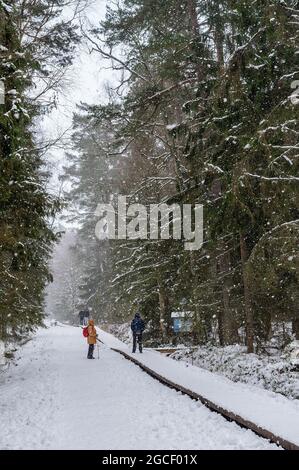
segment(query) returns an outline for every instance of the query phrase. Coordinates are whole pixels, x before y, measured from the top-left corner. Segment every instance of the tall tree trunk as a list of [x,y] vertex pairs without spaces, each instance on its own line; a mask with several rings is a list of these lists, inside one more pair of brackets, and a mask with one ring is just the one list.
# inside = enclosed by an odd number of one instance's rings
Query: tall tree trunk
[[217,61],[219,65],[219,69],[221,75],[224,69],[224,36],[223,25],[221,21],[220,11],[219,8],[219,4],[218,6],[216,1],[215,3],[215,7],[217,7],[217,11],[215,16],[214,35],[214,39],[216,50]]
[[299,318],[294,318],[292,321],[292,329],[294,335],[295,333],[295,339],[298,340],[299,340]]
[[[211,277],[213,280],[213,285],[214,297],[218,299],[217,290],[218,285],[217,280],[217,260],[215,255],[211,258],[210,271]],[[224,339],[224,330],[223,313],[223,309],[216,311],[218,328],[218,334],[219,344],[222,346],[226,345],[225,344]]]
[[230,305],[230,291],[232,284],[230,276],[231,264],[230,253],[226,250],[228,250],[228,246],[223,244],[221,248],[223,252],[220,256],[219,262],[220,272],[222,278],[221,282],[222,286],[223,306],[222,317],[221,321],[222,333],[222,340],[225,345],[234,344],[238,341],[238,334],[237,325],[232,312]]
[[[189,23],[190,27],[191,37],[193,41],[197,39],[198,41],[200,38],[200,31],[197,14],[196,8],[197,4],[196,0],[188,0],[188,7]],[[195,67],[197,79],[200,82],[203,78],[203,71],[202,67],[200,63],[197,63]]]
[[169,304],[168,297],[166,291],[166,290],[162,284],[159,284],[159,297],[160,317],[160,328],[162,339],[166,339],[165,338],[167,332],[166,327],[168,323],[168,316]]
[[196,0],[188,0],[188,10],[190,25],[192,33],[193,36],[196,37],[199,35],[199,26],[196,8]]
[[223,36],[223,32],[218,29],[217,28],[214,34],[214,38],[216,49],[217,57],[217,61],[219,65],[220,73],[221,71],[221,74],[224,69],[224,55]]
[[244,234],[240,231],[240,248],[242,267],[242,271],[244,290],[245,313],[246,323],[246,335],[247,353],[254,353],[254,337],[253,314],[252,305],[251,301],[249,281],[247,272],[246,267],[246,263],[248,259],[248,250],[246,240]]
[[218,312],[217,316],[218,328],[218,336],[220,345],[223,346],[225,345],[224,336],[224,329],[223,314],[223,310],[219,312]]
[[[231,266],[231,262],[230,253],[228,252],[229,246],[222,239],[218,246],[218,251],[220,254],[218,258],[218,264],[215,259],[214,271],[215,283],[216,289],[219,284],[217,272],[217,265],[219,266],[220,276],[220,283],[222,291],[222,299],[223,307],[221,311],[219,311],[217,315],[218,319],[218,324],[219,340],[221,345],[232,344],[238,342],[238,334],[237,325],[233,317],[230,305],[230,291],[232,284],[230,276]],[[215,200],[222,195],[222,188],[221,179],[215,177],[211,185],[211,198]]]

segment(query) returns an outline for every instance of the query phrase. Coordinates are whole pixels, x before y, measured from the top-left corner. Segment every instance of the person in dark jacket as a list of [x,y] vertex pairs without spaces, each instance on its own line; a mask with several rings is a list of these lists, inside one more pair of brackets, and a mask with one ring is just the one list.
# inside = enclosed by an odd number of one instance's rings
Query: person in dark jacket
[[88,307],[84,310],[81,310],[79,313],[79,321],[81,326],[86,326],[88,324],[89,316],[90,318],[90,313]]
[[135,353],[136,351],[137,342],[138,342],[139,348],[140,353],[142,353],[142,334],[144,330],[145,326],[144,322],[139,313],[138,311],[131,323],[131,328],[133,336],[133,351],[131,352]]

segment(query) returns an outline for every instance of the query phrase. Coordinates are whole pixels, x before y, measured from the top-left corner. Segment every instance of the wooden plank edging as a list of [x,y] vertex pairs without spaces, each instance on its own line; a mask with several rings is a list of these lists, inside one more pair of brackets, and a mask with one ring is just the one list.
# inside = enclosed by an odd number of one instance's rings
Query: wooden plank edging
[[195,400],[198,400],[211,410],[218,413],[228,420],[235,422],[242,427],[251,430],[261,437],[265,438],[287,450],[299,450],[299,446],[277,435],[266,429],[261,427],[254,423],[214,403],[201,395],[178,384],[162,376],[125,352],[116,348],[112,348],[110,349],[120,354],[137,365],[148,374],[163,384],[184,394]]

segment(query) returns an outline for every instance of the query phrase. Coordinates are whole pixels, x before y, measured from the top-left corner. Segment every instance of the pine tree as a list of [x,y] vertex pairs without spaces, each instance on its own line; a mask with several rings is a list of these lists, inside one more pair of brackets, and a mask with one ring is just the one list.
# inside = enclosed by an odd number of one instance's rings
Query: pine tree
[[51,245],[56,238],[49,223],[59,208],[59,200],[47,193],[46,186],[48,175],[36,143],[33,128],[35,120],[44,110],[38,100],[29,93],[37,76],[44,77],[48,92],[51,88],[49,73],[52,67],[58,66],[63,67],[71,62],[73,51],[73,45],[78,39],[75,26],[64,20],[58,20],[66,1],[56,0],[50,5],[41,0],[36,2],[8,0],[0,3],[0,77],[5,87],[5,104],[0,106],[0,222],[1,229],[0,240],[0,287],[1,295],[0,318],[0,337],[18,336],[32,330],[42,323],[43,315],[44,286],[52,279],[47,264],[50,255]]
[[[172,310],[183,308],[194,311],[194,337],[197,342],[215,341],[215,328],[221,345],[244,341],[249,352],[270,338],[272,320],[286,321],[292,319],[295,332],[298,324],[295,308],[298,281],[296,248],[298,237],[298,106],[292,95],[291,81],[297,78],[298,1],[248,1],[217,0],[156,1],[126,0],[120,4],[109,6],[105,22],[85,34],[94,50],[110,61],[113,69],[122,72],[116,92],[111,91],[112,103],[105,107],[90,106],[88,120],[91,124],[96,118],[104,126],[113,119],[116,131],[104,138],[107,158],[115,157],[119,162],[113,167],[121,169],[112,193],[128,194],[130,203],[203,203],[205,208],[205,242],[202,250],[190,254],[182,249],[182,242],[126,240],[109,243],[110,248],[105,255],[110,264],[109,275],[96,281],[90,290],[109,292],[122,320],[138,305],[156,332],[160,331],[166,341],[171,335],[170,314]],[[102,132],[98,131],[89,153],[100,145]],[[97,268],[94,264],[92,278],[96,279]]]

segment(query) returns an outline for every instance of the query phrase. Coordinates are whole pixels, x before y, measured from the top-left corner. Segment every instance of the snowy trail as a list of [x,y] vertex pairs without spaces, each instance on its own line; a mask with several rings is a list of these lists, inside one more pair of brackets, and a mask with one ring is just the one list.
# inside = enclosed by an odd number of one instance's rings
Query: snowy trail
[[131,348],[107,332],[100,330],[100,338],[107,346],[123,352],[135,359],[159,375],[196,393],[222,408],[231,412],[269,432],[285,441],[284,446],[292,445],[299,449],[299,401],[289,399],[277,393],[271,392],[256,386],[242,383],[236,383],[223,376],[189,364],[171,359],[153,350],[144,349],[144,354],[140,355],[131,353]]
[[105,347],[101,347],[100,360],[86,361],[86,345],[78,328],[56,326],[46,330],[40,330],[35,338],[19,351],[18,367],[12,365],[10,370],[0,376],[0,449],[217,449],[278,449],[273,444],[211,412],[201,404],[165,387],[118,354]]

